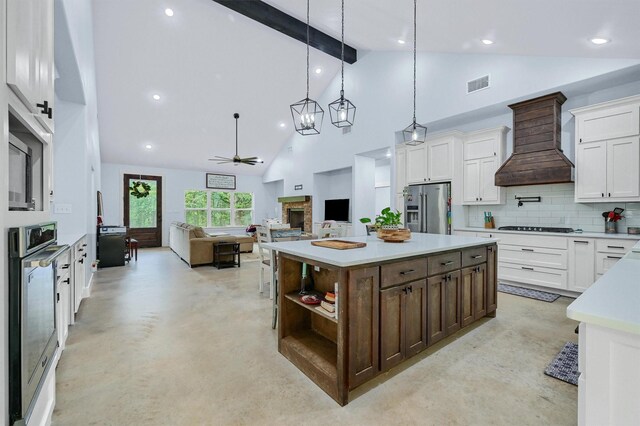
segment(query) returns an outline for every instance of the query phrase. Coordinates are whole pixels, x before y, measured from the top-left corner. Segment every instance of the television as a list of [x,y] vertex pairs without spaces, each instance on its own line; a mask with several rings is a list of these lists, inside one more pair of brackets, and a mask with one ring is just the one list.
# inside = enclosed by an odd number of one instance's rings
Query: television
[[336,221],[349,222],[349,199],[334,199],[332,200],[325,200],[325,211],[324,220],[332,220]]

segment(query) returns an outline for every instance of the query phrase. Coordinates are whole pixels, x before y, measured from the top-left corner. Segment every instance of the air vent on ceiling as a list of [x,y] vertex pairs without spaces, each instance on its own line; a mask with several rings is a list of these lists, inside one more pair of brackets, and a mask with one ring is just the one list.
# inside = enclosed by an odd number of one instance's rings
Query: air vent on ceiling
[[484,76],[467,82],[467,94],[475,92],[489,87],[489,74]]

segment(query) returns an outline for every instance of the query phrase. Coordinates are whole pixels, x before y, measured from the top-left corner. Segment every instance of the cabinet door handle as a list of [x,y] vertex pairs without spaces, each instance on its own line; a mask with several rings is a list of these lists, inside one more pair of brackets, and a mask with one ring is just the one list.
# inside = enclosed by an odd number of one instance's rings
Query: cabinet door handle
[[407,288],[409,293],[412,293],[412,286],[410,286]]
[[588,244],[590,243],[588,241],[574,240],[575,243]]
[[482,197],[480,197],[479,200],[482,201]]
[[65,264],[60,268],[65,269],[67,269],[71,266],[69,264]]
[[608,193],[608,197],[611,197],[611,193]]
[[470,257],[473,259],[477,259],[482,257],[482,255],[475,255]]
[[400,275],[405,276],[403,275],[408,275],[416,272],[415,270],[411,269],[409,270],[408,270],[400,272]]
[[86,258],[87,254],[85,254],[87,253],[83,254],[83,258]]
[[67,280],[61,281],[64,283],[70,284],[70,278],[65,279]]
[[604,197],[604,193],[601,193],[601,197]]
[[83,248],[79,248],[78,251],[81,252],[85,250]]
[[84,258],[81,258],[79,261],[79,263],[83,264],[84,262]]
[[534,249],[524,248],[520,249],[523,251],[534,252]]
[[453,264],[455,262],[453,261],[448,261],[446,262],[441,262],[441,266],[448,266]]
[[36,107],[41,109],[42,110],[41,113],[43,114],[47,114],[48,110],[49,110],[48,101],[47,102],[46,100],[41,103],[36,104]]
[[60,300],[60,293],[56,293],[56,302],[59,302]]
[[528,267],[523,267],[525,266],[521,267],[521,269],[526,270],[534,271],[534,268]]
[[620,256],[607,256],[607,258],[612,259],[622,259],[622,257]]
[[623,251],[624,247],[622,246],[607,246],[607,248],[612,249],[622,249]]
[[86,244],[82,244],[82,247],[86,247],[88,245]]

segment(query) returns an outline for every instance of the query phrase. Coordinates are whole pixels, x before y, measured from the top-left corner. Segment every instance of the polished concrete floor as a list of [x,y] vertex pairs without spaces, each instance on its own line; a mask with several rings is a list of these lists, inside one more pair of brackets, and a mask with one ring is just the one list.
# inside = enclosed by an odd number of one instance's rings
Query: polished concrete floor
[[217,270],[207,266],[190,269],[168,249],[140,250],[139,260],[125,267],[102,270],[95,275],[92,297],[83,301],[57,370],[57,399],[53,419],[54,425],[158,425],[325,424],[516,425],[569,425],[577,423],[577,387],[543,375],[543,371],[566,341],[576,341],[575,323],[564,316],[571,299],[561,298],[552,304],[499,293],[498,317],[481,321],[462,334],[453,336],[395,369],[358,389],[345,408],[338,405],[277,352],[276,334],[271,326],[271,303],[257,292],[259,262],[245,262],[240,269]]

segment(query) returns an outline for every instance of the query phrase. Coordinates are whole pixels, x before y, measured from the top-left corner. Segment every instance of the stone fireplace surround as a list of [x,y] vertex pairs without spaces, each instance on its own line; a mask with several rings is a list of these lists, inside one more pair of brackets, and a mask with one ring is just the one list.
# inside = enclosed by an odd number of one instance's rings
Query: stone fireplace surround
[[302,231],[306,233],[312,233],[312,196],[296,196],[294,197],[281,197],[277,199],[282,205],[282,223],[289,223],[289,209],[304,209],[304,227]]

